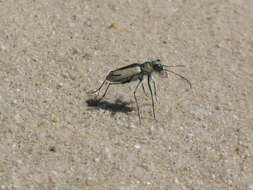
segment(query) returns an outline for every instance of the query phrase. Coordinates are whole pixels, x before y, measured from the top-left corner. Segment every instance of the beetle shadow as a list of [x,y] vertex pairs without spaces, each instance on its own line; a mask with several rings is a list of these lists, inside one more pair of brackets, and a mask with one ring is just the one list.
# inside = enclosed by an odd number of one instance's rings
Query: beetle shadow
[[120,100],[116,100],[115,103],[111,103],[107,101],[99,101],[96,99],[88,99],[86,102],[89,108],[90,107],[100,108],[101,109],[110,111],[114,116],[117,112],[121,112],[127,114],[133,111],[133,108],[132,108],[126,105],[129,103],[121,102]]

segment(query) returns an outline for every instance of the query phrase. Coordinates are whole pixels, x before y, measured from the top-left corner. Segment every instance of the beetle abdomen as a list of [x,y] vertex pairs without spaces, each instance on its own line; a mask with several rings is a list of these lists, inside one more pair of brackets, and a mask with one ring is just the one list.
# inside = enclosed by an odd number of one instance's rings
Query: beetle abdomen
[[138,66],[133,66],[135,67],[130,67],[122,69],[122,68],[115,70],[110,72],[106,78],[108,81],[113,82],[119,82],[124,83],[136,80],[138,79],[139,74],[141,74],[141,68]]

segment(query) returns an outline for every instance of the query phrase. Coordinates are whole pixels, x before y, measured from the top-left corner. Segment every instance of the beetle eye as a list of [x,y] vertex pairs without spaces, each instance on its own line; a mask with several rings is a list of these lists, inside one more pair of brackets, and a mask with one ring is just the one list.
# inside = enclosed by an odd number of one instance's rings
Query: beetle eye
[[162,71],[163,70],[163,66],[161,64],[158,64],[154,65],[154,70],[158,71]]

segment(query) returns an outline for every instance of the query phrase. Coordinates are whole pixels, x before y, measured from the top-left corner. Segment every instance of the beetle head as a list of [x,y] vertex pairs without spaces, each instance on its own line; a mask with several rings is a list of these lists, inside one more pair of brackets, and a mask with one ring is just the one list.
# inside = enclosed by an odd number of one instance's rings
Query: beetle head
[[152,61],[151,63],[154,70],[155,71],[160,72],[164,70],[163,66],[164,66],[162,62],[158,59],[159,60]]

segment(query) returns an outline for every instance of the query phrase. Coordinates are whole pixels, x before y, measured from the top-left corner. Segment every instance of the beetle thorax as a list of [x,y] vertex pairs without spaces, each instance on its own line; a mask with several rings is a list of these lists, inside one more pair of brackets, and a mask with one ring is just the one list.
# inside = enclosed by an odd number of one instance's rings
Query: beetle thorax
[[153,68],[150,62],[145,62],[147,63],[144,63],[142,68],[145,73],[152,73],[153,69]]

